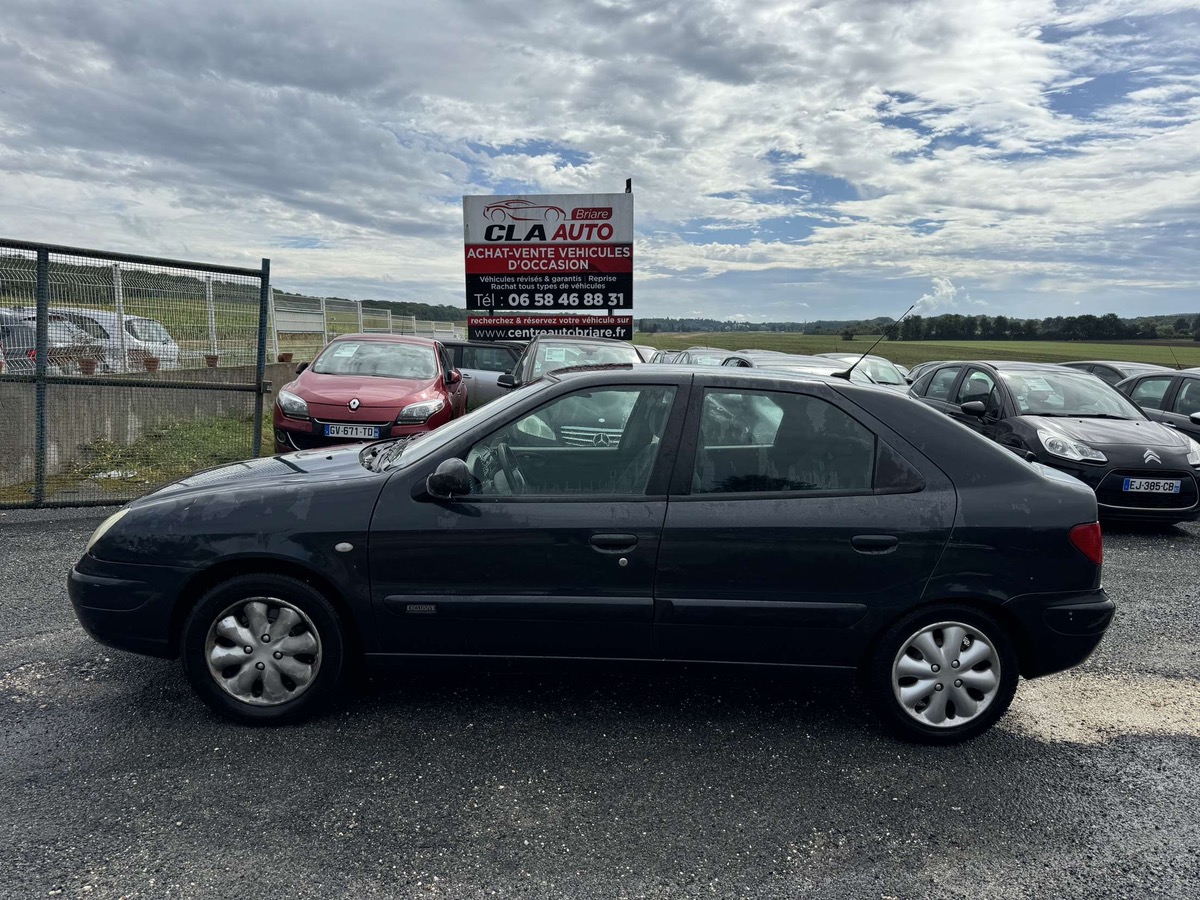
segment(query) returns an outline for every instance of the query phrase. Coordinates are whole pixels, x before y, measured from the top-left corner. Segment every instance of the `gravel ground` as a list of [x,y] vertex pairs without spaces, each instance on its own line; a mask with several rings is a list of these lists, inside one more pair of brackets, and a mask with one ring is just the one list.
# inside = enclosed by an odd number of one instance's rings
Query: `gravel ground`
[[104,511],[0,512],[0,897],[449,897],[1193,897],[1200,891],[1200,612],[1200,527],[1109,533],[1105,585],[1120,604],[1118,618],[1095,657],[1078,670],[1020,685],[1011,713],[989,734],[960,748],[932,749],[893,742],[845,685],[738,669],[554,664],[423,669],[368,688],[338,712],[298,728],[248,729],[217,720],[192,696],[178,665],[102,648],[83,635],[68,607],[64,576]]

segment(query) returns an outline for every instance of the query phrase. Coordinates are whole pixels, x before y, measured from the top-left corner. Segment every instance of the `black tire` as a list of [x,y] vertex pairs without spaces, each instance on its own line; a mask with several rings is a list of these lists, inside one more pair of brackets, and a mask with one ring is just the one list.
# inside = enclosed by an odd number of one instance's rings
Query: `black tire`
[[[200,698],[219,715],[243,724],[291,724],[312,716],[328,706],[344,679],[347,660],[347,635],[337,611],[322,594],[307,583],[291,577],[269,574],[237,576],[214,587],[200,599],[185,622],[181,643],[181,656],[185,673]],[[232,614],[242,639],[234,641],[226,637],[234,628],[228,621],[219,634],[216,626]],[[217,670],[221,657],[229,657],[230,666]],[[260,627],[255,630],[247,613],[251,611]],[[244,645],[248,650],[245,663],[238,654]],[[267,628],[262,628],[262,608]],[[256,630],[265,631],[263,635],[250,634]],[[296,624],[282,631],[295,618]],[[279,699],[268,696],[274,691]]]
[[[902,618],[884,633],[864,667],[862,685],[885,725],[902,740],[945,746],[974,738],[992,726],[1006,712],[1014,696],[1018,679],[1018,662],[1011,639],[997,620],[969,606],[945,605],[920,610]],[[920,648],[914,646],[901,657],[914,639],[925,633],[936,650],[945,654],[926,659]],[[920,697],[928,683],[929,696],[906,707],[897,694],[906,687],[912,697]],[[955,650],[946,646],[957,634],[953,628],[962,627],[964,637]],[[985,692],[975,685],[989,681],[988,671],[996,685]],[[904,671],[921,669],[921,676],[903,675]],[[962,698],[963,712],[955,708],[955,698]],[[973,700],[976,708],[973,712],[964,707]],[[968,666],[975,658],[986,655],[979,663]],[[928,721],[942,716],[940,725]],[[962,646],[969,639],[971,647]]]

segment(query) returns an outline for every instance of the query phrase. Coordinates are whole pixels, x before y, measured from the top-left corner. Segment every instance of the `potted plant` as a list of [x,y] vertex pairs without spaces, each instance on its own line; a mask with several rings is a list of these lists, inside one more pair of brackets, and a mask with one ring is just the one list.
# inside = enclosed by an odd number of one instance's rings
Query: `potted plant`
[[83,357],[78,360],[78,364],[81,374],[85,376],[90,376],[95,375],[97,368],[98,360],[92,357]]
[[220,357],[216,354],[206,354],[204,358],[207,367],[212,368],[216,368]]
[[290,363],[293,358],[293,352],[280,352],[278,355],[278,362],[283,363]]
[[146,372],[151,373],[158,372],[160,365],[160,357],[149,355],[145,355],[142,361]]

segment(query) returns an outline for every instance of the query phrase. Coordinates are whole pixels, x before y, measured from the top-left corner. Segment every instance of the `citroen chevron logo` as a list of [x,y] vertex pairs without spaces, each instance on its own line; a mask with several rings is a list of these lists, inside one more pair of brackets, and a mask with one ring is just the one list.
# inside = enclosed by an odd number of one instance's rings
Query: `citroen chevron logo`
[[1152,462],[1161,464],[1161,459],[1157,453],[1151,449],[1147,448],[1143,456],[1144,462],[1148,463]]
[[349,401],[348,407],[352,412],[358,409],[360,405],[360,399],[354,398]]

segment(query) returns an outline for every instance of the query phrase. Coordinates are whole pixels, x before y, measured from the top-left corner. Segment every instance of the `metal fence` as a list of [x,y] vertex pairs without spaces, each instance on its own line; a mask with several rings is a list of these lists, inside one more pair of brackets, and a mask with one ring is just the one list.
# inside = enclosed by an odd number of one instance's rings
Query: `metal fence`
[[269,260],[258,269],[227,267],[0,239],[0,507],[114,505],[203,467],[255,456],[260,453],[269,301]]
[[290,354],[297,360],[310,359],[331,339],[340,335],[354,333],[390,333],[461,339],[466,337],[465,326],[457,323],[420,320],[410,316],[394,315],[390,309],[365,306],[363,302],[334,298],[319,298],[294,295],[271,295],[270,330],[273,355]]

